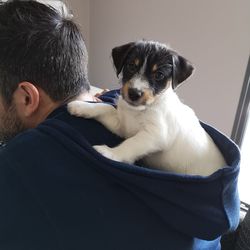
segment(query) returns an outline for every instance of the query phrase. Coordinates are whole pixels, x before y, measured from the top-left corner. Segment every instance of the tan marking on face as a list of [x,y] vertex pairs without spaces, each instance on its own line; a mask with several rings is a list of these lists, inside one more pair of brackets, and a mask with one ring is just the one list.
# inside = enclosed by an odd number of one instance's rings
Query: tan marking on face
[[137,57],[134,62],[136,66],[138,66],[140,61],[139,60]]
[[152,68],[152,71],[155,72],[158,68],[157,64],[154,64]]
[[130,88],[131,84],[131,82],[129,81],[125,83],[124,83],[121,89],[121,93],[123,98],[126,100],[128,100],[128,89]]
[[154,102],[155,98],[151,89],[146,89],[145,88],[144,93],[140,101],[141,103],[141,104],[145,105],[146,104],[150,104]]

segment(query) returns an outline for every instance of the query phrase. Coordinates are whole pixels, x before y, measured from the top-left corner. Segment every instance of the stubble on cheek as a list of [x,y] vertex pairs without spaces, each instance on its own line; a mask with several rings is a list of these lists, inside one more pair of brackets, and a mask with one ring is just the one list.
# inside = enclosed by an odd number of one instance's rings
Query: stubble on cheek
[[25,127],[23,123],[19,117],[18,117],[15,106],[13,105],[11,105],[4,114],[0,115],[0,142],[3,144],[7,143],[10,139],[14,138],[16,135],[24,131],[25,129]]

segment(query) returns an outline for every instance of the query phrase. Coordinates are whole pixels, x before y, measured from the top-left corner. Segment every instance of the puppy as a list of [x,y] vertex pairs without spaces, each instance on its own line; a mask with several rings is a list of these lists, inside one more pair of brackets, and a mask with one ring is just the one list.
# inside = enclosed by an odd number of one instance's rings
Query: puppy
[[71,114],[88,118],[93,118],[102,123],[108,129],[114,133],[127,139],[116,147],[110,148],[105,145],[93,146],[96,150],[106,157],[116,161],[131,163],[143,158],[145,165],[157,169],[170,171],[175,173],[207,176],[226,165],[223,157],[213,141],[200,124],[198,119],[192,109],[182,103],[176,94],[175,89],[193,73],[193,67],[190,62],[163,44],[157,42],[147,41],[138,41],[129,43],[112,49],[112,56],[117,75],[119,76],[122,84],[121,93],[117,105],[117,109],[110,105],[103,103],[90,103],[79,101],[74,101],[68,104],[68,109]]

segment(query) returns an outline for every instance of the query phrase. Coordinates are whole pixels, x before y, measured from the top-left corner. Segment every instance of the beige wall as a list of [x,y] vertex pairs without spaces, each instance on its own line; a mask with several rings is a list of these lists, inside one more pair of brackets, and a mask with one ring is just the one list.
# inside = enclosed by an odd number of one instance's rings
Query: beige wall
[[[195,110],[199,118],[215,126],[230,136],[241,89],[245,70],[250,50],[250,16],[249,12],[250,6],[250,0],[211,0],[207,1],[195,0],[184,1],[178,0],[94,0],[88,1],[70,0],[76,12],[80,22],[86,23],[89,17],[89,26],[86,30],[89,43],[90,66],[89,67],[91,83],[98,86],[113,88],[119,87],[113,69],[110,57],[111,49],[115,46],[131,41],[143,38],[157,40],[168,44],[192,61],[196,68],[195,74],[189,81],[177,90],[181,99]],[[85,3],[89,8],[89,13],[83,10]]]
[[89,43],[90,45],[90,34],[89,30],[90,24],[90,0],[68,0],[64,1],[67,5],[73,12],[74,18],[80,27],[85,39],[86,43],[87,49],[90,50]]

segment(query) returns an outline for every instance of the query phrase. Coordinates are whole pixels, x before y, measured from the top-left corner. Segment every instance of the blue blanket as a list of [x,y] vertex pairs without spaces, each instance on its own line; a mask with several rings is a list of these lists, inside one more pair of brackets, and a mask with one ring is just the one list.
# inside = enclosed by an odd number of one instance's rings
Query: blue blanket
[[[186,250],[190,249],[203,250],[213,250],[220,249],[220,236],[229,230],[234,230],[238,224],[239,216],[239,200],[237,190],[237,180],[239,169],[240,154],[238,148],[232,141],[210,126],[202,124],[218,146],[226,160],[227,166],[208,177],[180,175],[112,161],[103,157],[93,149],[91,145],[106,144],[112,147],[120,143],[122,139],[111,133],[96,121],[71,116],[64,105],[56,110],[41,124],[37,128],[29,130],[15,137],[0,152],[0,249],[30,249],[34,250],[65,249],[72,250],[76,249],[139,250]],[[115,91],[104,95],[103,100],[113,103]]]

